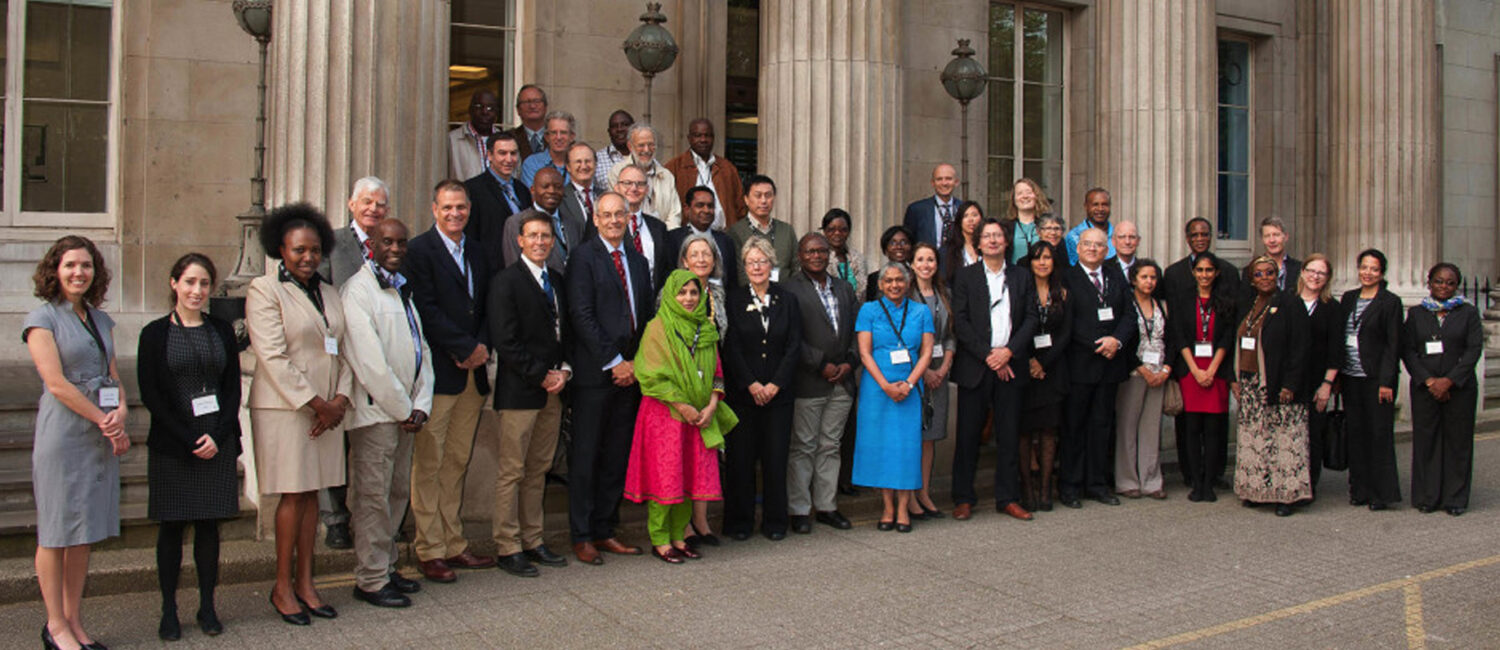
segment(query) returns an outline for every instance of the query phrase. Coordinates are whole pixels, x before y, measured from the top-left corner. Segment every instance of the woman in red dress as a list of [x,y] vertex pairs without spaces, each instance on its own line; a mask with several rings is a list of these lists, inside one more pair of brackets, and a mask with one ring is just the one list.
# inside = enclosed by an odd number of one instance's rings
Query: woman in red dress
[[1181,386],[1184,408],[1177,420],[1177,426],[1183,427],[1185,448],[1178,450],[1179,458],[1191,488],[1189,501],[1215,501],[1213,468],[1221,466],[1226,453],[1229,382],[1232,378],[1231,347],[1234,336],[1234,307],[1231,300],[1215,293],[1214,286],[1218,279],[1217,260],[1210,252],[1198,255],[1192,267],[1196,290],[1191,303],[1177,306],[1172,332],[1177,359],[1175,374]]

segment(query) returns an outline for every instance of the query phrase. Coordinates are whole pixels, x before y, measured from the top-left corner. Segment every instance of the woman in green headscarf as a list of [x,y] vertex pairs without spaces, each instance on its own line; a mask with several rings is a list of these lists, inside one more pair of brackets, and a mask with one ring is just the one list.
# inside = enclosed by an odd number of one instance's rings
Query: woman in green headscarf
[[644,330],[635,361],[635,372],[643,397],[638,414],[626,477],[625,499],[648,504],[648,529],[655,556],[673,565],[702,556],[683,542],[683,531],[692,515],[691,501],[721,500],[716,450],[723,448],[724,436],[739,420],[728,406],[720,403],[725,389],[717,353],[718,329],[708,315],[701,282],[690,270],[674,270],[663,287],[661,306]]

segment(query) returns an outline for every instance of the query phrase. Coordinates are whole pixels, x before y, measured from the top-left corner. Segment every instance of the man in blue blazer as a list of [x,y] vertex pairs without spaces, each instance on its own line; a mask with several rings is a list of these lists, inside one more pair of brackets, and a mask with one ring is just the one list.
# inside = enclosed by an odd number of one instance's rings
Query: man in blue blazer
[[487,141],[489,166],[477,175],[465,181],[464,185],[471,201],[470,217],[465,229],[466,236],[477,242],[497,270],[503,266],[501,262],[506,239],[503,234],[504,223],[512,216],[532,207],[533,199],[527,186],[514,177],[519,161],[518,143],[510,132],[502,131],[491,136]]
[[945,232],[958,217],[957,210],[960,201],[952,195],[957,183],[957,175],[953,165],[942,163],[935,168],[932,175],[933,196],[909,204],[906,209],[903,224],[916,238],[917,242],[924,242],[941,247]]

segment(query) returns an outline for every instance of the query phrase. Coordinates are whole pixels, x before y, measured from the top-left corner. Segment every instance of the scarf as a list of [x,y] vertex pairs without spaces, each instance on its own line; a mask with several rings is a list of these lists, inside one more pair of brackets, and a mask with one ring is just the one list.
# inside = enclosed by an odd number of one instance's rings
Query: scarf
[[[714,392],[722,392],[721,384],[716,380],[718,328],[708,314],[709,295],[693,273],[679,268],[670,274],[661,292],[662,300],[656,315],[646,326],[635,361],[635,374],[643,395],[665,403],[685,403],[699,409],[707,406]],[[710,449],[723,448],[725,435],[737,424],[738,418],[722,400],[711,421],[699,430],[705,446]],[[677,293],[690,282],[700,287],[700,301],[690,313],[676,299]],[[680,414],[669,408],[673,419],[684,421]]]
[[1457,295],[1445,301],[1439,301],[1430,296],[1422,298],[1421,305],[1425,308],[1434,313],[1442,311],[1451,311],[1466,303],[1465,298],[1461,295]]

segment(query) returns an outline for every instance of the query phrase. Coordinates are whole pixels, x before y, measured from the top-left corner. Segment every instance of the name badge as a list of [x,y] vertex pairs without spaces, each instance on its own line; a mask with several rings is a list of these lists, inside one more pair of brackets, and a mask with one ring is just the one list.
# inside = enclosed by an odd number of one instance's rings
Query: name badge
[[1142,354],[1142,363],[1149,365],[1160,365],[1162,362],[1162,352],[1148,351]]
[[121,402],[121,389],[116,386],[109,386],[105,387],[101,387],[98,392],[98,404],[101,408],[110,409],[119,407]]
[[1213,356],[1212,343],[1200,342],[1194,344],[1194,350],[1193,355],[1197,358],[1210,358]]
[[1049,348],[1052,346],[1052,339],[1049,333],[1034,336],[1033,340],[1034,348],[1040,349]]
[[1429,355],[1439,355],[1443,354],[1444,350],[1442,341],[1427,341],[1425,344],[1425,352]]
[[704,372],[700,369],[696,371],[699,379],[703,379],[704,377]]
[[1351,348],[1358,349],[1358,342],[1357,335],[1350,334],[1346,336],[1346,346]]
[[216,394],[209,393],[192,399],[191,404],[194,416],[198,417],[218,412],[220,409]]
[[1256,339],[1253,337],[1240,337],[1240,348],[1243,350],[1251,351],[1255,349],[1256,343]]
[[1097,315],[1100,322],[1110,321],[1114,320],[1114,315],[1111,307],[1098,308]]
[[325,352],[330,355],[338,356],[338,342],[337,338],[329,336],[325,336],[324,341]]
[[934,358],[940,358],[944,355],[944,351],[943,346],[939,343],[935,343],[932,345],[932,349],[931,356]]
[[779,282],[779,274],[780,268],[772,268],[770,276],[770,281]]
[[911,362],[909,351],[905,349],[892,350],[890,354],[891,363],[896,364],[907,364]]

